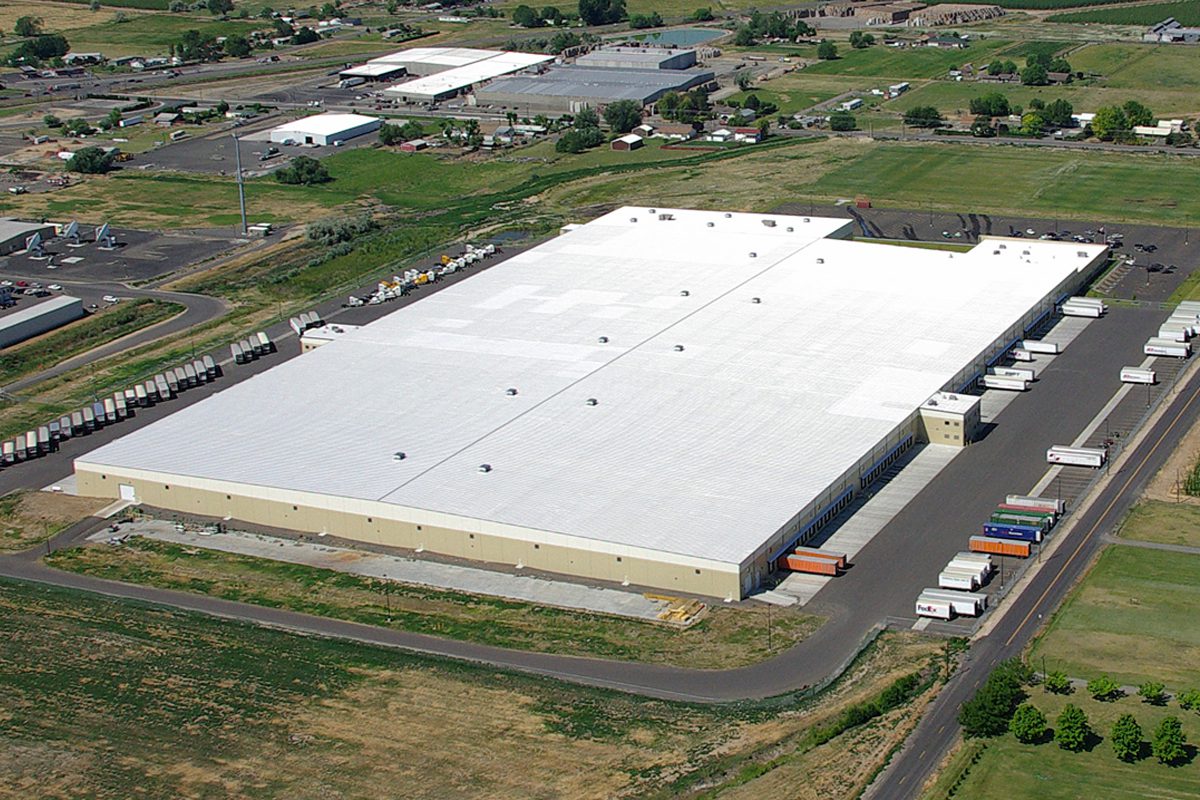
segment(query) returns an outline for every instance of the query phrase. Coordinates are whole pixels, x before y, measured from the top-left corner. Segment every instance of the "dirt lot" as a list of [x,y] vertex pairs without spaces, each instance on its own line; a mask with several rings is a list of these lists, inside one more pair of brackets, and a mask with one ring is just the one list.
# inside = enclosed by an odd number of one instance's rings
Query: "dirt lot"
[[63,529],[85,517],[93,514],[108,504],[109,500],[79,497],[59,493],[39,492],[17,492],[0,498],[0,552],[9,552],[23,550],[48,539]]

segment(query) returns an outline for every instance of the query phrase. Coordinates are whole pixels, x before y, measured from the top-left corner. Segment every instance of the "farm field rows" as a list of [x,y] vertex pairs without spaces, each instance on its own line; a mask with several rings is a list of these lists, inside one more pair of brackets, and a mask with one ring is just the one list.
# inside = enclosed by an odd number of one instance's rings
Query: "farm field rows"
[[969,115],[970,99],[995,91],[1005,95],[1011,103],[1027,108],[1034,97],[1048,103],[1061,97],[1071,103],[1077,113],[1087,111],[1093,112],[1102,105],[1117,105],[1135,99],[1146,105],[1157,115],[1179,116],[1200,113],[1200,95],[1194,90],[1145,88],[1138,89],[1108,88],[1102,85],[1073,84],[1062,86],[1033,87],[1016,84],[1003,85],[980,83],[937,81],[919,86],[884,105],[884,109],[901,112],[920,105],[932,105],[948,116]]
[[1200,59],[1196,50],[1189,47],[1145,44],[1113,44],[1091,44],[1072,53],[1069,59],[1074,69],[1088,73],[1097,73],[1104,76],[1104,86],[1142,90],[1181,89],[1195,90],[1200,87]]
[[1088,23],[1149,26],[1162,21],[1169,17],[1174,17],[1185,26],[1200,26],[1200,0],[1179,0],[1175,2],[1142,4],[1091,9],[1070,13],[1057,14],[1049,17],[1047,21],[1058,23]]

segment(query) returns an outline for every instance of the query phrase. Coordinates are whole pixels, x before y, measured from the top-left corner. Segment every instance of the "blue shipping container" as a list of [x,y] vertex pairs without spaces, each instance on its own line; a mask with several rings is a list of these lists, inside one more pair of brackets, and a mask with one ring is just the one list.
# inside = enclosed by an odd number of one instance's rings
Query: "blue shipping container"
[[991,522],[983,524],[983,532],[985,536],[995,538],[1014,539],[1036,543],[1042,541],[1042,532],[1038,527],[1006,523]]

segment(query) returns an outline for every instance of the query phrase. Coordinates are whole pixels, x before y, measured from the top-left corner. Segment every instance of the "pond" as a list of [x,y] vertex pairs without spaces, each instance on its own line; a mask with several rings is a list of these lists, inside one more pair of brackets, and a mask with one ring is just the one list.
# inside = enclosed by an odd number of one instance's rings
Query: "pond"
[[725,35],[730,32],[721,29],[705,28],[681,28],[636,35],[627,38],[650,44],[678,47],[693,47]]

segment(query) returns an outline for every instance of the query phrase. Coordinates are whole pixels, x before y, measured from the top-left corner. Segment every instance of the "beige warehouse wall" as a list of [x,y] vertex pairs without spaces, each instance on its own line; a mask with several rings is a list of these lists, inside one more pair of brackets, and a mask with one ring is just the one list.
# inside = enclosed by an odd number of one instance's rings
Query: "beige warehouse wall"
[[573,547],[522,540],[511,537],[383,517],[271,500],[233,491],[223,492],[178,485],[168,476],[161,480],[121,477],[81,466],[76,473],[79,494],[118,498],[121,484],[133,485],[139,503],[193,515],[238,520],[259,525],[309,533],[327,533],[348,539],[479,561],[523,567],[577,577],[650,587],[667,592],[680,592],[719,598],[741,599],[740,575],[736,570],[722,571]]

